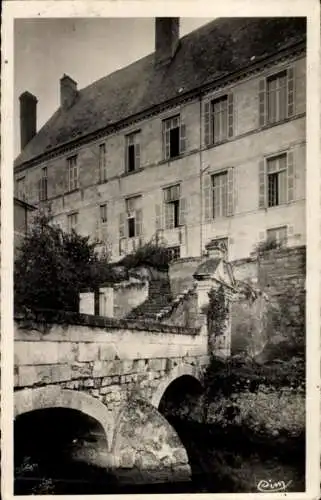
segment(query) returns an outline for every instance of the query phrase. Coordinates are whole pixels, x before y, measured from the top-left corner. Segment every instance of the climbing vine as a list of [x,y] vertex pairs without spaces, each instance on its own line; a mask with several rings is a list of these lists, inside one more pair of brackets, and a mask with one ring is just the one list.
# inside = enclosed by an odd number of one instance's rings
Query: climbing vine
[[208,326],[209,330],[214,337],[216,337],[223,334],[225,329],[225,323],[227,318],[228,312],[228,308],[226,302],[224,290],[222,284],[216,291],[213,287],[209,293],[209,304],[207,310],[207,316]]

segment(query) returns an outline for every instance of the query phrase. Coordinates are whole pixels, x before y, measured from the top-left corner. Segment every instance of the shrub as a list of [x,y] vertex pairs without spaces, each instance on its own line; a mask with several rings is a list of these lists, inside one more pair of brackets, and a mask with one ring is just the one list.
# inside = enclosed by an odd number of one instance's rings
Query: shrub
[[14,277],[15,306],[17,309],[26,308],[31,310],[46,309],[78,311],[79,292],[84,288],[94,288],[101,277],[102,267],[106,273],[110,272],[107,260],[100,260],[95,252],[95,243],[89,243],[89,237],[84,237],[73,232],[69,234],[64,232],[57,226],[51,223],[50,217],[40,214],[35,220],[32,230],[23,241],[15,262]]
[[161,271],[167,271],[170,260],[169,254],[165,246],[152,243],[148,243],[138,248],[135,252],[134,252],[125,256],[118,264],[125,267],[129,269],[142,266],[147,266],[152,267]]

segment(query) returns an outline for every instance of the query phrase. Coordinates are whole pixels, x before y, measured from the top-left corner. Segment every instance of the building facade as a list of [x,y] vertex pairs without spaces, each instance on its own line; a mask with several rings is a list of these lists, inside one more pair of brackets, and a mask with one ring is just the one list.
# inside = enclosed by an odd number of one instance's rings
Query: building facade
[[33,205],[49,206],[56,222],[65,230],[73,229],[104,242],[114,261],[147,241],[164,241],[174,257],[200,256],[210,240],[221,240],[226,244],[229,260],[247,257],[257,244],[268,239],[281,241],[290,246],[305,244],[306,110],[306,21],[299,19],[217,19],[179,40],[179,19],[155,19],[155,53],[80,90],[69,76],[64,75],[60,82],[60,107],[40,131],[36,132],[36,98],[26,91],[20,98],[22,151],[15,163],[15,180],[17,193]]

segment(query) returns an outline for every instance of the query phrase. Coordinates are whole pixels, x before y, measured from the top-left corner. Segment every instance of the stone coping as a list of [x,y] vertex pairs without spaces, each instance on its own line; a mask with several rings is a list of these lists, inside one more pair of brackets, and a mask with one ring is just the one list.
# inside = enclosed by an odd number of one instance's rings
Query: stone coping
[[109,318],[93,315],[84,314],[73,312],[46,310],[39,311],[27,314],[19,313],[15,313],[14,318],[21,326],[30,326],[35,323],[75,325],[86,326],[95,328],[108,329],[112,330],[116,329],[131,330],[173,334],[178,334],[194,336],[200,334],[200,328],[190,328],[172,325],[162,324],[156,321],[121,319]]

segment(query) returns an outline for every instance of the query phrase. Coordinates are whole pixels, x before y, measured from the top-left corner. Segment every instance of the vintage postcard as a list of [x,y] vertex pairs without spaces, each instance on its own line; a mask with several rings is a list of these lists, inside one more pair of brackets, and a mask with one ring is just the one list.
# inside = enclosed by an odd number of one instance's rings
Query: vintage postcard
[[158,494],[258,497],[317,500],[320,495],[320,176],[320,6],[318,1],[227,1],[221,6],[198,2],[84,2],[74,1],[4,1],[2,31],[1,148],[1,285],[1,376],[2,496],[57,495],[145,495]]

